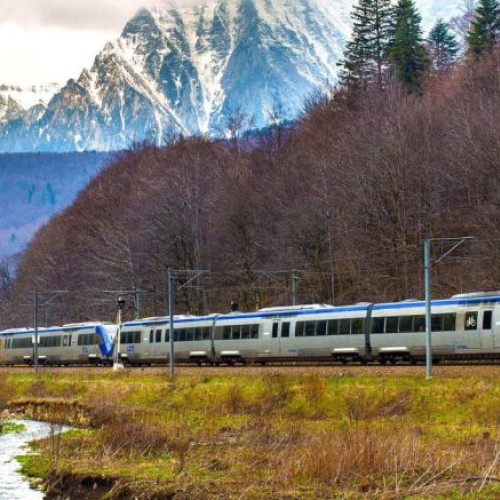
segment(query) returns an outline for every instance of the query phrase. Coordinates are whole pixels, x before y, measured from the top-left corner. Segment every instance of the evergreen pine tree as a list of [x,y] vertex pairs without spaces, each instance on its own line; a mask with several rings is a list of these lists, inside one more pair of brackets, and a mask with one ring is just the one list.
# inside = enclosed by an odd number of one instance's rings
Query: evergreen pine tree
[[478,56],[493,49],[498,42],[500,35],[500,6],[497,0],[480,0],[476,12],[476,17],[471,23],[469,32],[467,36],[467,40],[469,47],[469,51],[474,55]]
[[381,87],[383,83],[383,75],[387,61],[389,43],[390,39],[392,15],[392,8],[389,0],[360,0],[358,5],[354,6],[352,15],[353,23],[353,33],[351,41],[348,43],[343,64],[344,69],[341,74],[341,78],[344,84],[357,86],[365,88],[374,83]]
[[410,88],[417,89],[421,86],[424,74],[429,64],[429,59],[427,51],[423,43],[421,24],[421,17],[413,1],[414,0],[400,0],[395,8],[395,21],[393,37],[390,48],[390,58],[393,65],[396,76]]
[[437,71],[440,72],[448,70],[455,61],[459,50],[459,45],[455,37],[449,29],[448,24],[441,19],[439,19],[429,34],[429,42],[430,50],[434,65]]

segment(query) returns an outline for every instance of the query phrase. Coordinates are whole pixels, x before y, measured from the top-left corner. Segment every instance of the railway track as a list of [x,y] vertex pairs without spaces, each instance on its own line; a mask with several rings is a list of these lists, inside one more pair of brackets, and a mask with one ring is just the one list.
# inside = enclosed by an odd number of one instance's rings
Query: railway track
[[[204,366],[180,365],[176,367],[176,375],[181,377],[212,376],[236,376],[236,377],[277,375],[306,376],[312,375],[330,377],[338,377],[377,376],[386,377],[401,376],[420,377],[425,378],[425,365],[388,365],[384,366],[376,364],[363,366],[359,365],[314,365],[310,364],[292,365],[275,364],[263,366],[258,365],[238,366]],[[500,364],[466,364],[442,364],[434,367],[434,377],[500,377]],[[73,373],[79,376],[91,376],[109,373],[112,369],[108,367],[88,367],[76,366],[74,367],[40,367],[39,374],[59,374]],[[164,366],[138,367],[126,367],[124,371],[125,376],[144,375],[168,377],[168,367]],[[25,366],[16,366],[12,367],[0,367],[0,373],[13,374],[26,374],[33,373],[33,368]]]

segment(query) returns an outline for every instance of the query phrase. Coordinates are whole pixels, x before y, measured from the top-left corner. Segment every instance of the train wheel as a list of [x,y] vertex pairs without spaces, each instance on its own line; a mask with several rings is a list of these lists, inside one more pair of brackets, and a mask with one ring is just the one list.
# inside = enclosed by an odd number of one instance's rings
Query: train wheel
[[386,359],[379,359],[379,363],[382,365],[386,365],[387,361]]

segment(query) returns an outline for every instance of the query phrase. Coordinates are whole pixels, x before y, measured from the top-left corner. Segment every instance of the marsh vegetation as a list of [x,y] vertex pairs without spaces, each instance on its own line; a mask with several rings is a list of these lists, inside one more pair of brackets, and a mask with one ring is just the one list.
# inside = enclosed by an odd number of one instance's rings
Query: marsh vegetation
[[24,468],[45,476],[50,498],[62,493],[76,495],[87,489],[99,497],[108,494],[113,498],[135,495],[145,498],[169,496],[207,498],[449,498],[493,498],[500,493],[498,481],[500,442],[500,383],[495,375],[439,376],[429,382],[412,375],[359,375],[329,376],[311,369],[299,371],[233,371],[230,376],[216,372],[181,375],[170,383],[163,375],[136,371],[122,373],[54,371],[45,373],[37,379],[32,375],[12,372],[0,382],[0,392],[9,391],[8,406],[12,411],[65,422],[81,427],[62,436],[53,436],[40,444],[41,459],[25,461]]

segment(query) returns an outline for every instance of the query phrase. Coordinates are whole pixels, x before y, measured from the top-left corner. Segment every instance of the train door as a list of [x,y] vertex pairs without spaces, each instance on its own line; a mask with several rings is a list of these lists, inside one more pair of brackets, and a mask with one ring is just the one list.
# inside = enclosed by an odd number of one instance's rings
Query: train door
[[488,335],[491,340],[493,349],[500,349],[500,308],[496,308],[493,310],[484,310],[483,315],[483,325],[482,334]]
[[273,354],[280,354],[280,339],[281,321],[279,320],[274,320],[272,326],[272,350]]
[[289,321],[285,321],[278,319],[273,320],[272,330],[273,348],[273,353],[281,355],[287,355],[289,349],[290,337],[290,333],[291,325]]

